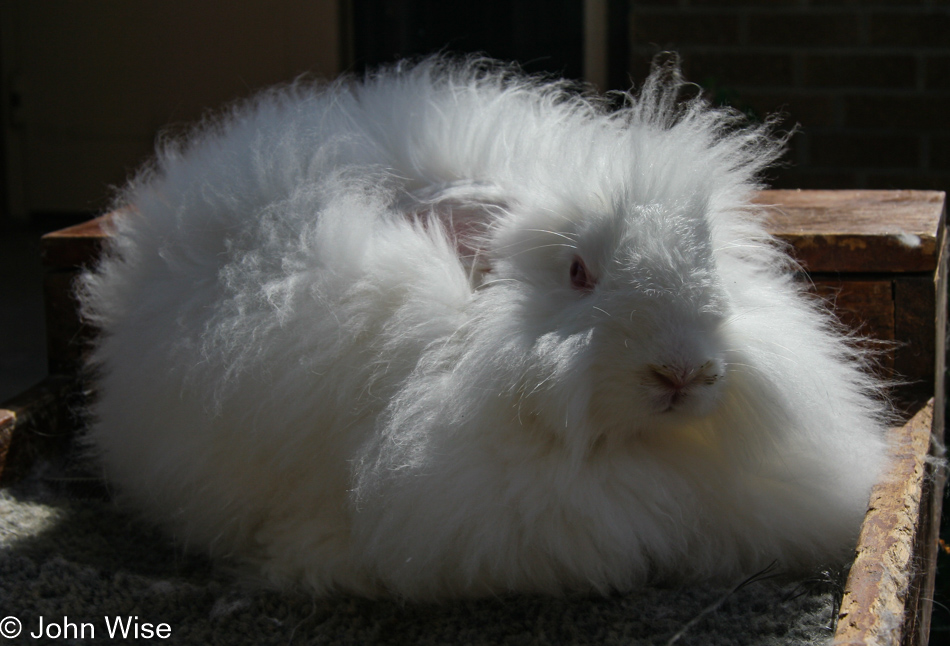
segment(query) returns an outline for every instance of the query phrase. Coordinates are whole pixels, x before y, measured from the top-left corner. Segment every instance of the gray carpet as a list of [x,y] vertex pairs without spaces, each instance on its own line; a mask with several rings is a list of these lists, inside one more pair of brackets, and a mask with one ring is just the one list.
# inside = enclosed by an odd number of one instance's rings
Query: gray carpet
[[[679,590],[653,589],[605,598],[517,596],[422,605],[342,597],[316,600],[303,592],[281,592],[250,587],[201,556],[181,554],[160,532],[122,512],[104,498],[77,496],[38,477],[0,492],[0,629],[10,629],[18,618],[23,629],[17,639],[0,639],[0,643],[49,644],[142,643],[131,638],[109,638],[108,628],[119,618],[137,617],[139,625],[167,623],[171,636],[147,643],[180,644],[380,644],[475,645],[636,644],[757,645],[814,644],[829,642],[833,600],[830,583],[758,581],[736,590],[702,586]],[[33,639],[41,615],[52,638]],[[75,626],[60,634],[64,621]]]

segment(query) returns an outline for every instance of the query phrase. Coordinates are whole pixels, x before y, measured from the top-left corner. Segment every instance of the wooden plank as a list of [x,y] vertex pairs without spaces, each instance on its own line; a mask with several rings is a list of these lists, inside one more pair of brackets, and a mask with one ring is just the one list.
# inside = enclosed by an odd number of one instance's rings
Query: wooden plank
[[[813,283],[814,291],[834,312],[838,319],[848,330],[853,330],[862,340],[861,345],[875,354],[874,371],[886,380],[894,380],[896,376],[895,363],[895,320],[896,316],[893,281],[885,278],[861,280],[844,280],[826,276],[817,276]],[[933,381],[929,375],[909,377],[918,381],[924,379],[928,382]]]
[[[760,192],[755,199],[756,204],[771,206],[769,230],[793,247],[800,262],[811,272],[934,272],[937,261],[937,238],[945,194],[938,191],[885,191],[771,190]],[[94,260],[107,233],[105,227],[112,216],[108,214],[94,220],[48,234],[40,241],[44,262],[49,267],[86,266]]]
[[937,295],[933,276],[909,276],[899,278],[894,281],[896,314],[895,321],[895,336],[901,343],[894,351],[894,365],[896,372],[909,382],[905,391],[918,393],[920,399],[934,394],[935,359],[935,326],[937,318],[936,307]]
[[926,505],[925,484],[931,474],[927,460],[930,447],[934,405],[932,399],[904,426],[891,429],[888,438],[892,447],[893,460],[881,482],[873,488],[868,511],[859,537],[855,560],[851,568],[843,597],[834,640],[834,645],[869,644],[901,644],[905,631],[905,611],[915,609],[908,598],[918,564],[916,545],[921,532],[922,507]]
[[[928,476],[924,478],[919,521],[915,539],[912,577],[906,596],[904,615],[904,626],[901,637],[901,646],[916,646],[928,643],[933,605],[935,580],[937,569],[937,554],[944,487],[946,482],[946,470],[929,466]],[[935,409],[934,433],[943,428],[938,422]]]
[[759,193],[754,200],[758,205],[771,205],[769,231],[788,243],[795,249],[795,254],[809,272],[934,272],[937,264],[937,241],[945,195],[940,191],[820,190],[772,190]]
[[845,326],[861,335],[892,342],[895,338],[895,303],[893,293],[893,281],[886,278],[862,280],[851,280],[821,276],[812,276],[815,291],[835,312],[839,319]]
[[[932,191],[851,191],[783,190],[761,192],[756,199],[761,204],[772,204],[773,232],[790,243],[825,297],[831,293],[824,287],[833,283],[841,291],[833,296],[842,322],[871,337],[887,341],[898,340],[907,344],[896,349],[897,359],[890,355],[883,361],[885,369],[894,369],[906,380],[918,383],[920,394],[933,381],[932,332],[934,289],[909,282],[889,295],[883,283],[885,276],[915,276],[919,280],[928,280],[936,266],[936,246],[943,219],[944,193]],[[50,364],[53,371],[69,370],[80,360],[78,345],[80,327],[70,289],[71,277],[53,270],[92,265],[106,239],[113,214],[45,235],[41,244],[49,275],[47,283]],[[880,284],[859,285],[859,281],[842,275],[865,272],[880,276]],[[907,241],[920,241],[915,247]],[[908,269],[923,270],[908,274]]]
[[[924,494],[930,497],[928,507],[922,510],[921,528],[918,534],[915,580],[910,594],[919,601],[913,615],[905,611],[907,622],[905,643],[915,645],[929,643],[938,553],[938,542],[940,534],[943,501],[948,469],[936,467],[931,463],[932,477],[926,479],[925,483],[928,487]],[[931,454],[938,458],[945,458],[945,419],[946,410],[945,387],[947,340],[947,279],[950,256],[947,244],[946,228],[942,227],[940,231],[938,267],[934,283],[936,296],[935,307],[934,392],[935,396]]]
[[97,218],[63,229],[46,234],[41,239],[41,254],[44,266],[51,268],[59,268],[78,267],[91,265],[98,257],[103,243],[108,236],[108,223],[115,215],[106,214]]
[[86,350],[93,336],[93,330],[83,325],[79,312],[79,305],[74,293],[75,284],[79,271],[71,269],[47,269],[44,278],[44,298],[47,344],[47,359],[50,374],[67,373],[76,372]]

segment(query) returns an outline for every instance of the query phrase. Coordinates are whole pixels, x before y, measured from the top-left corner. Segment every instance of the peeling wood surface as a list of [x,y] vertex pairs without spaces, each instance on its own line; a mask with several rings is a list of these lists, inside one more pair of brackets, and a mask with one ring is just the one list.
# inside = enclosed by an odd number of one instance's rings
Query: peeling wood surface
[[930,447],[933,416],[933,399],[904,426],[891,429],[889,439],[892,445],[893,460],[883,481],[872,490],[868,512],[860,534],[855,560],[851,568],[842,602],[834,644],[838,646],[857,644],[901,644],[904,630],[906,604],[916,569],[915,546],[922,509],[924,485],[928,472],[926,461]]
[[114,216],[110,213],[97,218],[66,228],[42,236],[40,248],[44,266],[48,268],[65,268],[86,266],[92,263],[98,257],[102,244],[108,236],[108,224]]
[[935,237],[938,229],[936,217],[942,210],[944,193],[940,191],[894,190],[768,190],[759,192],[753,201],[761,205],[774,205],[780,209],[772,219],[777,231],[823,235],[834,235],[842,233],[841,222],[847,222],[847,233],[857,235],[908,234]]
[[758,204],[769,206],[770,232],[792,245],[800,261],[809,272],[933,272],[937,265],[938,234],[944,202],[944,193],[939,191],[823,190],[771,190],[759,192],[754,201]]
[[74,283],[78,275],[78,271],[46,269],[43,286],[46,327],[46,343],[49,374],[74,372],[82,360],[85,352],[90,348],[94,334],[92,329],[83,323],[79,311],[80,307],[74,292]]
[[814,277],[814,292],[834,310],[842,323],[847,327],[863,336],[868,336],[880,340],[891,341],[895,340],[895,315],[894,282],[886,277],[866,280],[849,280],[838,277]]
[[[895,272],[916,271],[933,272],[937,262],[937,238],[945,194],[939,191],[819,190],[770,190],[757,193],[756,204],[769,206],[769,228],[772,233],[791,244],[803,265],[811,272]],[[95,258],[106,235],[104,227],[112,215],[105,216],[44,236],[41,244],[44,263],[49,267],[74,267],[88,264]]]
[[934,379],[937,363],[935,326],[939,318],[937,307],[939,296],[936,288],[934,276],[908,276],[894,282],[895,324],[895,338],[902,343],[894,351],[894,368],[897,374],[916,383],[909,385],[924,399],[934,394]]

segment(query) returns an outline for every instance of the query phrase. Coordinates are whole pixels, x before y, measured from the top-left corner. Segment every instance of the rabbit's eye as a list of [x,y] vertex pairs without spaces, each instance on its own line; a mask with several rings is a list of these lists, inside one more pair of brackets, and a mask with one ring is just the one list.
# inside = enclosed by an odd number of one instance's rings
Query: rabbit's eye
[[586,292],[592,291],[597,281],[592,277],[585,264],[582,258],[575,256],[570,267],[570,276],[572,288]]

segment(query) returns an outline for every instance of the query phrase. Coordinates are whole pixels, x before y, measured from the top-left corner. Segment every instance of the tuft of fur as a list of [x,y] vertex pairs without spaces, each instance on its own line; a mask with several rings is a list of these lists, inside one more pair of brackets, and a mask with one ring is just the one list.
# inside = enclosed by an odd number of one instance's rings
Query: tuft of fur
[[130,183],[118,203],[133,207],[117,221],[106,259],[84,275],[79,288],[85,318],[102,331],[90,360],[99,377],[88,442],[123,498],[185,543],[246,565],[276,584],[418,598],[534,591],[629,589],[645,583],[737,578],[777,562],[788,571],[847,560],[884,458],[885,405],[856,348],[793,279],[793,263],[763,229],[763,212],[748,202],[760,172],[780,155],[783,141],[698,97],[685,100],[675,63],[662,66],[617,111],[565,84],[527,77],[499,63],[434,59],[384,70],[359,82],[296,84],[265,93],[160,149],[154,163]]

